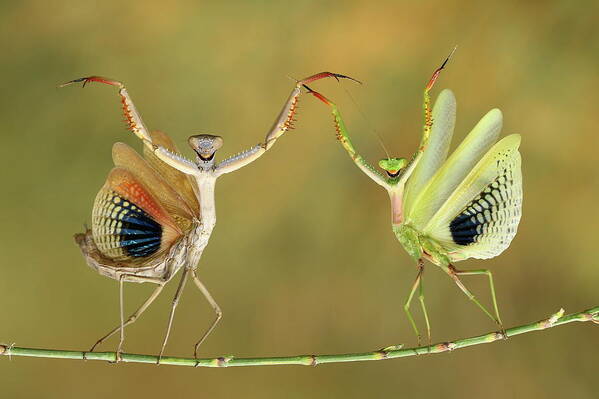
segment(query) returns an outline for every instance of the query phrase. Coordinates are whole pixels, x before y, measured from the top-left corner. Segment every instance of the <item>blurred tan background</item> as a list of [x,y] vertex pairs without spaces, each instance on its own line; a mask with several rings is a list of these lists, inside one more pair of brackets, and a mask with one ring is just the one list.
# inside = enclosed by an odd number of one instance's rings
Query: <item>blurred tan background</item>
[[[93,199],[111,167],[111,143],[122,140],[140,149],[140,144],[123,126],[116,89],[99,85],[56,89],[58,83],[95,73],[124,81],[149,127],[166,131],[184,148],[187,136],[201,132],[219,134],[225,138],[221,159],[262,140],[294,83],[287,76],[298,78],[327,69],[366,81],[365,86],[329,81],[313,85],[340,104],[358,150],[374,163],[384,155],[369,127],[375,127],[394,156],[410,156],[420,140],[422,89],[430,75],[455,44],[460,46],[433,93],[450,86],[458,98],[458,118],[453,147],[492,106],[505,111],[504,133],[521,132],[525,197],[523,218],[515,241],[503,255],[490,261],[465,261],[462,268],[492,268],[505,326],[533,322],[562,308],[572,312],[599,304],[598,224],[599,172],[597,91],[599,54],[596,5],[567,2],[503,2],[491,5],[462,1],[424,2],[230,2],[218,5],[193,2],[67,2],[22,1],[0,4],[1,83],[0,122],[4,144],[0,147],[0,168],[3,185],[0,216],[0,307],[0,341],[25,346],[85,350],[118,321],[117,283],[89,270],[71,237],[90,218]],[[391,232],[387,194],[361,174],[335,140],[329,111],[311,98],[303,97],[297,127],[255,164],[220,180],[217,189],[218,224],[199,266],[200,274],[225,312],[223,322],[201,349],[204,356],[255,356],[366,351],[394,344],[415,345],[415,339],[401,307],[417,270]],[[597,397],[598,327],[576,324],[446,354],[382,362],[302,367],[275,367],[216,370],[22,358],[1,358],[2,397],[38,398],[95,397],[340,397],[353,398],[404,395],[408,397]],[[441,272],[428,265],[424,284],[435,342],[490,332],[495,326]],[[193,343],[214,316],[209,306],[192,286],[188,286],[178,310],[167,354],[191,356]],[[136,325],[127,330],[126,352],[157,353],[176,283],[172,284]],[[126,290],[127,309],[133,309],[153,288],[147,285],[129,285]],[[490,305],[486,280],[471,276],[466,283]],[[345,90],[349,91],[368,119],[364,118]],[[114,350],[116,339],[99,349]]]

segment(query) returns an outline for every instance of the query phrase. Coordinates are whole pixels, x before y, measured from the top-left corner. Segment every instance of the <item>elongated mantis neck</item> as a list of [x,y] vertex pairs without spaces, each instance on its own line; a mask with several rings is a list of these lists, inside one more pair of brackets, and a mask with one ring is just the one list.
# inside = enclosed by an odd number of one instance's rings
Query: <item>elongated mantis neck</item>
[[402,223],[404,219],[403,210],[403,201],[405,182],[401,182],[397,185],[388,190],[389,195],[391,203],[391,207],[392,225],[398,225]]
[[214,191],[216,179],[212,174],[204,173],[195,177],[199,188],[200,200],[201,222],[205,229],[212,230],[216,222],[215,200],[214,195]]
[[416,165],[420,159],[420,155],[417,155],[412,162],[408,165],[399,178],[396,184],[387,186],[387,190],[390,196],[392,217],[392,224],[397,225],[402,224],[404,220],[403,209],[403,205],[405,186],[407,181],[414,170]]

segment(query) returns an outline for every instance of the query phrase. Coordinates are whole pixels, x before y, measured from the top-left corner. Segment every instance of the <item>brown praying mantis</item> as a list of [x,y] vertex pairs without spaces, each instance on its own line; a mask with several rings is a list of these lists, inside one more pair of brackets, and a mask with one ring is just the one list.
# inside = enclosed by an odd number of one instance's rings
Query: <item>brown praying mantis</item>
[[[238,154],[217,163],[214,156],[224,143],[221,137],[208,134],[189,136],[188,143],[196,154],[195,163],[181,156],[172,140],[166,133],[148,130],[122,82],[97,76],[84,77],[64,83],[61,87],[80,82],[85,86],[89,82],[104,83],[118,88],[124,114],[128,127],[144,144],[144,159],[128,145],[121,143],[113,144],[112,155],[115,166],[110,172],[104,185],[97,194],[93,207],[91,229],[74,237],[88,264],[100,274],[119,281],[119,298],[120,324],[98,340],[91,348],[90,353],[100,344],[119,331],[120,337],[115,361],[119,361],[123,347],[125,327],[135,322],[159,295],[168,281],[182,268],[181,277],[171,306],[166,331],[158,357],[159,362],[168,341],[177,305],[189,276],[214,310],[216,317],[194,346],[194,358],[198,357],[198,349],[221,320],[222,310],[198,276],[196,269],[200,258],[208,242],[216,222],[214,190],[216,181],[221,176],[235,171],[255,161],[271,148],[279,137],[292,128],[300,95],[306,84],[327,77],[352,79],[336,73],[322,72],[298,81],[292,91],[264,141]],[[157,286],[140,307],[124,320],[123,282],[152,283]]]
[[[404,305],[404,310],[420,343],[421,336],[410,310],[410,304],[417,290],[430,344],[431,340],[430,324],[425,304],[422,280],[425,259],[438,266],[449,275],[463,293],[504,331],[499,313],[491,271],[486,269],[472,270],[458,270],[453,263],[469,258],[488,259],[501,254],[510,244],[516,233],[521,214],[522,198],[521,158],[519,153],[520,135],[512,134],[497,141],[502,125],[502,113],[497,108],[489,111],[447,159],[448,151],[455,122],[456,102],[453,93],[446,89],[440,93],[433,109],[430,108],[430,91],[452,54],[435,70],[424,90],[424,126],[420,146],[410,160],[389,157],[380,161],[378,166],[385,171],[385,177],[357,153],[336,105],[320,93],[310,90],[309,92],[331,107],[338,140],[361,171],[387,191],[391,202],[392,229],[400,243],[417,264],[418,272]],[[494,310],[494,315],[485,308],[459,278],[466,275],[484,275],[488,278]]]

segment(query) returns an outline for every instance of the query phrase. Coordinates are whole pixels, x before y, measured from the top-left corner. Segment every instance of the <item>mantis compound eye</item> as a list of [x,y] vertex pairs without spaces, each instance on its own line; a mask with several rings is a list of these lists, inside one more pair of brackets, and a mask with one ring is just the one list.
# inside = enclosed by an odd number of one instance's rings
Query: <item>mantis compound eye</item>
[[379,167],[385,171],[389,177],[393,178],[397,177],[400,173],[401,169],[402,169],[407,165],[408,161],[404,158],[390,158],[386,159],[379,160]]
[[222,137],[213,135],[205,134],[197,135],[188,137],[188,142],[191,147],[203,161],[208,161],[212,159],[217,150],[221,148],[223,144],[223,140]]

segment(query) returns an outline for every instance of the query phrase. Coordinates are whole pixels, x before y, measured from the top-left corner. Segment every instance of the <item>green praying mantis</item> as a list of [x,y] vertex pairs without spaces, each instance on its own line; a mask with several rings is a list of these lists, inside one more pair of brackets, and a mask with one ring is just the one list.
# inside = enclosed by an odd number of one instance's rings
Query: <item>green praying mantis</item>
[[[418,272],[403,308],[421,345],[421,335],[410,310],[410,305],[417,290],[425,320],[429,344],[431,340],[431,328],[425,304],[422,280],[425,258],[447,273],[470,299],[504,330],[499,314],[491,271],[485,270],[457,270],[452,263],[472,257],[483,259],[495,257],[508,247],[515,234],[521,213],[522,193],[518,135],[509,135],[496,143],[502,123],[500,110],[492,110],[483,118],[450,157],[446,160],[455,120],[456,101],[451,91],[443,90],[431,111],[429,93],[451,54],[433,74],[424,91],[424,127],[420,146],[409,162],[403,158],[386,158],[378,163],[387,176],[382,175],[356,152],[336,105],[323,95],[307,86],[310,82],[329,77],[356,80],[344,75],[324,71],[297,82],[264,142],[219,163],[213,158],[223,143],[222,137],[204,134],[192,136],[187,141],[197,156],[194,162],[182,157],[171,139],[164,133],[147,129],[126,88],[121,82],[96,76],[72,80],[64,84],[99,82],[118,87],[128,128],[144,143],[144,159],[123,142],[113,145],[114,168],[96,197],[92,213],[92,228],[74,237],[90,267],[119,282],[120,324],[97,341],[90,351],[116,333],[120,333],[116,362],[120,359],[126,326],[136,321],[159,295],[165,285],[182,268],[181,278],[170,310],[166,331],[158,358],[159,362],[167,343],[178,301],[189,276],[213,308],[217,316],[193,347],[196,360],[199,348],[221,319],[222,311],[198,276],[196,268],[216,222],[214,189],[217,178],[247,165],[259,158],[293,125],[298,99],[303,89],[331,107],[338,140],[358,167],[375,182],[386,189],[391,200],[393,233],[417,264]],[[146,301],[128,318],[124,317],[123,282],[152,283],[157,286]],[[481,304],[460,280],[462,275],[484,275],[488,277],[494,308],[494,316]]]
[[[488,269],[460,270],[453,266],[455,262],[470,258],[487,259],[497,256],[507,248],[514,237],[521,217],[522,191],[521,158],[519,153],[520,135],[512,134],[497,141],[502,125],[502,112],[497,109],[490,110],[472,130],[452,154],[447,158],[449,146],[455,123],[456,101],[452,92],[446,89],[440,93],[433,109],[430,108],[430,91],[452,55],[453,51],[434,72],[424,89],[424,125],[420,146],[409,161],[403,158],[383,158],[378,165],[385,173],[384,177],[355,150],[337,106],[323,95],[310,89],[310,93],[331,107],[338,140],[354,162],[368,177],[387,191],[391,202],[392,229],[396,237],[417,265],[418,272],[404,305],[404,310],[417,337],[420,347],[421,335],[410,310],[410,305],[417,290],[426,325],[429,345],[431,341],[430,322],[425,304],[422,279],[425,259],[442,269],[471,301],[498,325],[505,336],[498,308],[492,274]],[[494,315],[483,306],[459,278],[466,275],[485,275],[488,279],[494,310]]]

